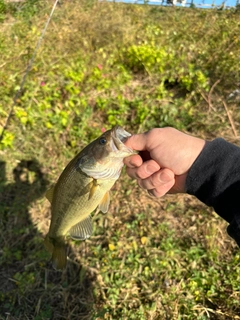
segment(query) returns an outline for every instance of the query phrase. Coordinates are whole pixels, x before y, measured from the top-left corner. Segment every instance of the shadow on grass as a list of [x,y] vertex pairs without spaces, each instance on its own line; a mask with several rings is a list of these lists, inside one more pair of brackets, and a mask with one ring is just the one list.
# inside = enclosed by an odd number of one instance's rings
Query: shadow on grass
[[58,272],[52,269],[50,262],[45,262],[49,260],[48,254],[43,246],[43,237],[39,232],[32,222],[29,215],[29,208],[30,204],[44,195],[48,182],[41,170],[39,163],[35,160],[23,160],[12,170],[14,180],[11,184],[6,182],[6,162],[0,162],[0,278],[0,319],[16,320],[27,319],[41,320],[54,319],[91,319],[91,313],[93,302],[93,283],[95,276],[91,274],[80,265],[69,263],[67,269],[62,272]]

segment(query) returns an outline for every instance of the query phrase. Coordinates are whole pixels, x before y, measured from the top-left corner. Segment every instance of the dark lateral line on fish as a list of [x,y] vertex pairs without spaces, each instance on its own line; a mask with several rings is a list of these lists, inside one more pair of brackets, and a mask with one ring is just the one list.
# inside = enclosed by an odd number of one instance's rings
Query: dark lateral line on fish
[[20,88],[19,89],[16,93],[13,99],[13,102],[10,108],[10,112],[9,112],[6,120],[1,133],[0,136],[0,144],[2,140],[5,132],[9,124],[11,118],[13,114],[13,110],[16,104],[17,100],[22,92],[26,79],[27,76],[31,69],[36,56],[37,52],[38,51],[45,34],[46,31],[54,12],[59,0],[56,0],[53,6],[50,14],[48,18],[44,28],[41,34],[37,43],[33,54],[32,57],[29,62],[20,84]]

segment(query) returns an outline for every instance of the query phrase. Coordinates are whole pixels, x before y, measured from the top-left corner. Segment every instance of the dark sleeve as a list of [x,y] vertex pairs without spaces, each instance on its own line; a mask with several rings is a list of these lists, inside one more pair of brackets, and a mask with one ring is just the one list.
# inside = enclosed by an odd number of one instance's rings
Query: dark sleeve
[[240,148],[235,145],[228,142],[220,138],[218,138],[210,142],[207,142],[203,150],[192,166],[188,174],[186,182],[186,192],[195,196],[204,203],[209,206],[212,206],[219,215],[229,223],[227,230],[229,235],[234,239],[240,247]]

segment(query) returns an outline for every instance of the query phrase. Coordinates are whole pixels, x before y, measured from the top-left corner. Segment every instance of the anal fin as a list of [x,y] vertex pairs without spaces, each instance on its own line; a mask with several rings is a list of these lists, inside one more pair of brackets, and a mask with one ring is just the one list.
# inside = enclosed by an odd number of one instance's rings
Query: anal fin
[[100,208],[98,209],[104,213],[106,213],[108,210],[110,202],[110,192],[108,191],[104,196],[100,203],[98,207]]
[[92,233],[93,230],[92,225],[91,216],[88,216],[87,218],[81,221],[72,227],[69,231],[70,237],[76,240],[84,240],[90,237]]

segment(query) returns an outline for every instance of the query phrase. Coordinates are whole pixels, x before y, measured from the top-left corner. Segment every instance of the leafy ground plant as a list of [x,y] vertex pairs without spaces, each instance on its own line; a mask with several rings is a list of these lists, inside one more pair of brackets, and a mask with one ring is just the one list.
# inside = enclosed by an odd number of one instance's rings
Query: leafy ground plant
[[[187,132],[209,139],[219,136],[238,144],[240,114],[238,97],[232,92],[237,92],[240,80],[239,57],[239,12],[234,10],[203,10],[191,8],[168,8],[97,2],[62,2],[56,10],[41,48],[26,81],[0,145],[0,319],[17,320],[103,319],[192,320],[227,320],[240,318],[240,276],[239,269],[240,257],[238,248],[226,234],[226,224],[210,209],[188,195],[169,195],[157,201],[147,196],[124,172],[112,191],[111,206],[107,215],[93,213],[94,235],[85,242],[68,241],[69,261],[65,272],[53,271],[48,254],[42,245],[49,226],[50,210],[44,195],[49,186],[55,181],[70,159],[84,146],[106,129],[116,124],[123,126],[132,133],[145,131],[155,126],[173,126]],[[29,1],[13,4],[0,0],[0,130],[4,127],[13,99],[51,8],[48,1]]]

